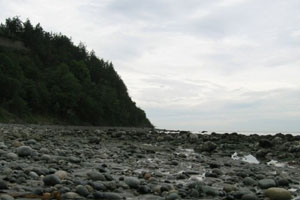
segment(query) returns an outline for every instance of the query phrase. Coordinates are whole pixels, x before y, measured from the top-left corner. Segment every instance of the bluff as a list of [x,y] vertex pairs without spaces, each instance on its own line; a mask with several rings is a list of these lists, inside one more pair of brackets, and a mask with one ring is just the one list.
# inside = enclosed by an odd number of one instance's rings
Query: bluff
[[137,106],[132,100],[128,93],[126,86],[115,70],[112,63],[99,58],[95,55],[94,51],[88,52],[84,44],[74,45],[70,38],[61,34],[51,33],[44,31],[40,24],[33,26],[29,20],[22,22],[18,17],[7,19],[5,23],[0,25],[0,121],[5,122],[17,122],[40,123],[86,125],[113,126],[152,127],[151,123],[147,118],[145,112]]

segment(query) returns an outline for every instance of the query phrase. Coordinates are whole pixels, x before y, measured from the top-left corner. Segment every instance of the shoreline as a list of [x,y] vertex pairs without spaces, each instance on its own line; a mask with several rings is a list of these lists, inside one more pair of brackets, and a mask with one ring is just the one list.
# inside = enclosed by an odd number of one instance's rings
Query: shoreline
[[195,134],[188,131],[172,132],[150,129],[123,128],[109,127],[48,126],[0,124],[0,181],[1,197],[5,194],[15,199],[24,198],[31,195],[42,198],[47,195],[56,199],[117,199],[140,200],[212,199],[227,200],[237,199],[248,200],[264,200],[267,196],[271,200],[273,195],[283,191],[287,195],[281,200],[297,199],[300,195],[300,136],[296,136],[281,134],[263,136],[255,135],[248,136],[235,133],[229,134]]

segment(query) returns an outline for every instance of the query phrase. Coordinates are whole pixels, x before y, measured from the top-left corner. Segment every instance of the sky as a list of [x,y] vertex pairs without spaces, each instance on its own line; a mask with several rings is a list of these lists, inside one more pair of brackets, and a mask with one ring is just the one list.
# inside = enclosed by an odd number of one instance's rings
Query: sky
[[75,44],[84,43],[88,50],[94,50],[99,58],[113,62],[115,68],[127,86],[129,94],[139,107],[143,109],[152,123],[158,128],[189,130],[228,131],[255,131],[300,132],[300,0],[141,0],[0,0],[0,21],[4,22],[6,18],[18,16],[23,20],[29,18],[33,24],[40,23],[45,31],[61,33],[70,37]]

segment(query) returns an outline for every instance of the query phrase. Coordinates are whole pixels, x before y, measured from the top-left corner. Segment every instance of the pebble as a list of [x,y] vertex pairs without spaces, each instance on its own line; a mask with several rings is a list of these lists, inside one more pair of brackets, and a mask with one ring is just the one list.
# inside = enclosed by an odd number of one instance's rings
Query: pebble
[[[197,134],[197,138],[189,132],[167,134],[150,131],[137,132],[112,130],[113,136],[107,131],[103,131],[98,135],[97,131],[63,128],[25,128],[27,133],[23,135],[23,129],[15,129],[16,135],[9,132],[5,132],[0,124],[0,138],[4,142],[0,142],[0,190],[9,194],[31,193],[49,198],[55,194],[61,193],[61,199],[143,199],[147,200],[186,199],[261,200],[265,197],[271,200],[291,200],[293,195],[295,200],[300,194],[300,190],[286,190],[297,188],[298,180],[299,156],[296,149],[300,149],[300,137],[279,135],[281,142],[277,144],[272,136],[243,136],[236,134],[219,134],[205,135]],[[280,157],[287,159],[294,158],[281,167],[271,166],[266,165],[264,159],[258,164],[250,164],[242,160],[244,154],[245,155],[253,154],[258,151],[264,151],[265,158],[280,161]],[[278,146],[278,148],[269,147],[265,141],[261,148],[258,143],[263,139],[270,141]],[[236,151],[241,160],[234,160],[229,157]],[[6,196],[2,199],[10,199],[14,197]],[[287,188],[274,188],[275,186]],[[94,138],[99,138],[97,142]],[[294,168],[288,166],[292,164]],[[158,142],[157,138],[161,138]]]
[[98,192],[98,191],[93,194],[93,195],[95,199],[100,199],[115,200],[121,200],[122,198],[119,194],[115,193],[107,192]]
[[44,177],[43,180],[44,184],[47,186],[53,186],[57,184],[60,184],[61,182],[60,178],[58,176],[54,175],[48,175]]
[[263,179],[258,181],[258,186],[263,189],[267,189],[271,187],[275,187],[276,186],[276,182],[272,179]]
[[124,181],[129,187],[134,188],[138,188],[140,184],[140,180],[134,177],[125,177]]
[[55,175],[61,179],[62,180],[66,179],[68,177],[68,173],[67,172],[62,170],[59,170],[55,172],[54,175]]
[[94,181],[106,181],[106,179],[104,175],[100,173],[95,171],[92,171],[87,173],[88,178]]
[[8,189],[8,186],[6,182],[2,180],[0,180],[0,189]]
[[89,195],[89,191],[88,190],[85,186],[81,185],[77,185],[79,186],[76,186],[76,193],[77,193],[82,196],[87,197]]
[[23,157],[31,156],[33,152],[33,149],[29,146],[22,146],[18,147],[16,151],[17,151],[18,156]]
[[166,200],[176,200],[181,199],[179,195],[176,193],[171,193],[167,195],[165,199]]
[[250,193],[252,194],[246,194],[242,196],[242,200],[258,200],[258,197],[254,194]]
[[0,196],[0,200],[14,200],[15,198],[7,194],[1,194]]

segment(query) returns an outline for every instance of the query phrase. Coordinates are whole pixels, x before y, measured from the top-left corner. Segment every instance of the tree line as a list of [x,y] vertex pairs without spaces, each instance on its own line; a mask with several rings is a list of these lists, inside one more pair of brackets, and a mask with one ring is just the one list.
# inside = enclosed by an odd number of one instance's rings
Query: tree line
[[0,37],[6,38],[12,41],[21,41],[25,48],[20,49],[16,48],[8,48],[0,44],[0,121],[7,121],[14,119],[22,120],[26,122],[45,122],[87,125],[114,126],[135,126],[152,127],[143,110],[137,107],[128,94],[127,88],[122,80],[115,70],[112,63],[99,58],[95,55],[94,51],[88,52],[83,44],[74,45],[70,38],[61,34],[51,33],[44,31],[40,24],[33,26],[29,20],[23,22],[17,17],[6,19],[5,23],[0,25]]

